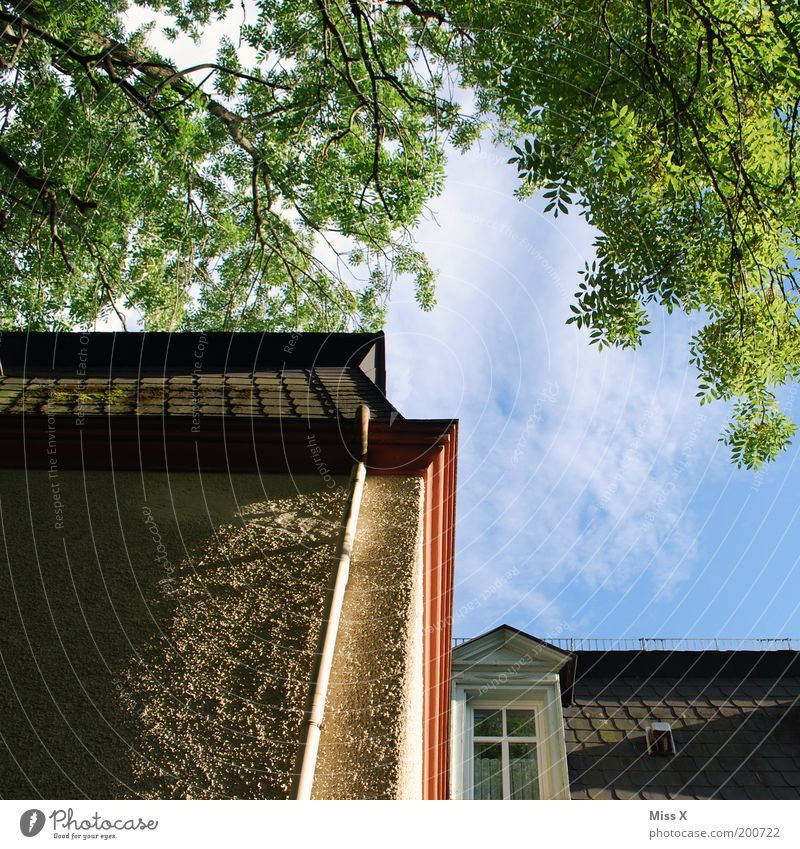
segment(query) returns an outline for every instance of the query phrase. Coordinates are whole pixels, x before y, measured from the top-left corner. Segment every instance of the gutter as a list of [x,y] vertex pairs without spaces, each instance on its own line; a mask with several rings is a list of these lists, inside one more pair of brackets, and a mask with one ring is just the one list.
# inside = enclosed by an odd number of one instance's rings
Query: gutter
[[322,620],[322,650],[315,655],[312,669],[310,707],[306,711],[300,737],[299,750],[296,763],[300,764],[293,777],[292,798],[300,800],[311,800],[323,719],[327,698],[329,682],[346,588],[349,578],[350,565],[366,475],[366,459],[368,447],[369,408],[363,405],[358,408],[357,417],[360,421],[360,459],[352,468],[341,532],[337,545],[337,564],[332,585],[328,594]]

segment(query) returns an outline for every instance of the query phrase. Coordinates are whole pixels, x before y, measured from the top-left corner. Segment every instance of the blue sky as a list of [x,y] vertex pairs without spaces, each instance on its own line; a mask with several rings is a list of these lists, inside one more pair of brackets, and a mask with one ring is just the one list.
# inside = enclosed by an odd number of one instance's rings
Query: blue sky
[[418,232],[419,241],[440,272],[437,309],[426,315],[417,308],[409,291],[395,287],[387,332],[389,396],[405,416],[460,418],[458,513],[454,634],[470,637],[504,621],[541,636],[800,636],[796,569],[799,467],[795,448],[760,475],[734,468],[718,436],[726,421],[725,405],[698,406],[695,373],[688,363],[688,341],[699,319],[656,314],[651,336],[640,351],[597,351],[589,346],[587,334],[565,324],[580,269],[592,256],[592,231],[576,214],[554,220],[537,199],[522,204],[512,197],[516,177],[505,155],[488,144],[467,155],[452,154],[445,193],[433,203],[433,215]]
[[[800,468],[795,448],[759,475],[734,468],[717,438],[727,419],[724,404],[699,407],[687,346],[698,319],[657,314],[645,347],[637,351],[597,351],[588,345],[588,335],[564,324],[583,263],[592,259],[592,232],[576,214],[553,220],[536,198],[522,205],[512,197],[516,179],[506,153],[486,144],[479,150],[450,156],[445,193],[432,204],[432,214],[417,235],[439,272],[438,305],[430,314],[419,311],[409,288],[394,288],[387,332],[389,397],[406,417],[460,419],[455,635],[470,637],[505,621],[540,636],[697,637],[800,636],[796,538]],[[236,34],[242,11],[236,8],[227,21],[210,27],[202,44],[214,52],[221,33]],[[183,37],[165,49],[181,65],[195,64],[198,47]],[[131,27],[156,17],[151,10],[132,8],[127,16]],[[796,404],[794,388],[784,394],[788,411]]]

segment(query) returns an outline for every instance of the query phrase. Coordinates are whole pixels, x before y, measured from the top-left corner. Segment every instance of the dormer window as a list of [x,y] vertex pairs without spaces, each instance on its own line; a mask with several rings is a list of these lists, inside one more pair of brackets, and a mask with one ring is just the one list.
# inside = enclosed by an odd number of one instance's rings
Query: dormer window
[[453,653],[453,678],[451,712],[451,799],[500,800],[569,799],[569,791],[560,689],[559,672],[570,659],[568,653],[513,628],[504,626],[458,646]]

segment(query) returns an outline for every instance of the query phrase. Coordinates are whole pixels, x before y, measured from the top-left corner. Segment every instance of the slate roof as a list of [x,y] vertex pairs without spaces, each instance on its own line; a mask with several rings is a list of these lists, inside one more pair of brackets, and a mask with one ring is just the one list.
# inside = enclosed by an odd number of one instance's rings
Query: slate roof
[[[800,662],[798,652],[781,651],[769,652],[636,652],[616,651],[608,652],[575,652],[573,702],[563,708],[572,799],[800,799]],[[677,752],[671,755],[647,755],[644,729],[653,721],[668,721],[672,727]]]
[[0,346],[3,375],[0,379],[0,415],[94,416],[99,415],[174,416],[213,416],[321,419],[353,419],[360,404],[367,404],[374,420],[393,421],[399,415],[382,392],[383,334],[141,334],[47,334],[3,333]]

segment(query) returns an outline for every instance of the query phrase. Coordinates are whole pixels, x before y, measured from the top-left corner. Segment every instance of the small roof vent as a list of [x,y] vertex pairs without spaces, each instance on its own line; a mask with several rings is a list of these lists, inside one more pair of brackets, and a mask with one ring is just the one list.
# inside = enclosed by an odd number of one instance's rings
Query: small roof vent
[[674,754],[676,750],[671,726],[669,722],[658,721],[652,723],[648,726],[646,731],[647,751],[649,755],[659,755],[663,756]]

